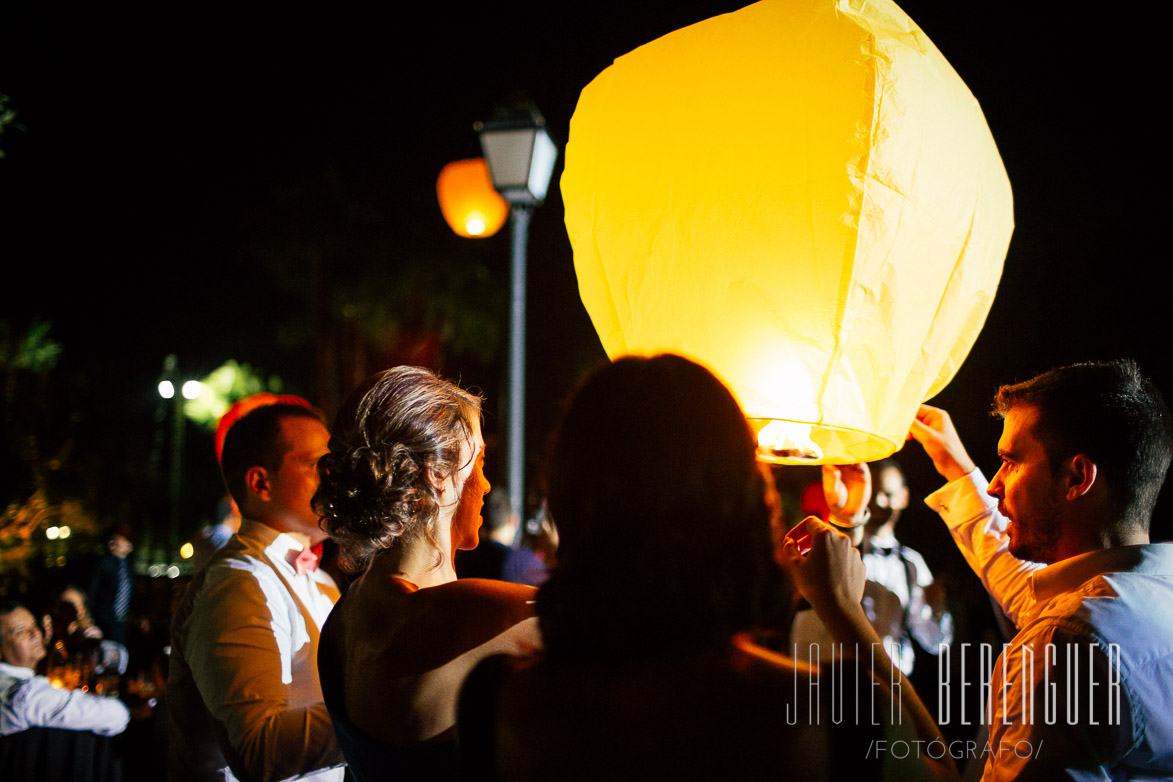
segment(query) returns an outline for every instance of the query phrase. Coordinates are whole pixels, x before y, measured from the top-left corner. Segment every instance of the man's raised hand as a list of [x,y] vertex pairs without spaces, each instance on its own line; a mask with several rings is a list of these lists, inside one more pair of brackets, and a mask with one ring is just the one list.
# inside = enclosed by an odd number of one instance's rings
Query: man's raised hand
[[953,481],[968,474],[974,470],[975,466],[959,437],[948,413],[942,409],[923,404],[919,407],[916,417],[912,423],[910,434],[920,443],[938,471],[946,480]]

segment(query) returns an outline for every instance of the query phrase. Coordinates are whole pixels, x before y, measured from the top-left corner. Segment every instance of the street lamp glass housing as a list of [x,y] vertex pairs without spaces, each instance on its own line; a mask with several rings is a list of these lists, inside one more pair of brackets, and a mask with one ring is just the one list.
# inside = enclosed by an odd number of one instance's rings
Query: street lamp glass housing
[[507,118],[475,123],[474,127],[478,132],[482,150],[487,161],[494,187],[510,203],[536,205],[544,201],[557,157],[557,148],[545,128],[545,121],[535,110]]

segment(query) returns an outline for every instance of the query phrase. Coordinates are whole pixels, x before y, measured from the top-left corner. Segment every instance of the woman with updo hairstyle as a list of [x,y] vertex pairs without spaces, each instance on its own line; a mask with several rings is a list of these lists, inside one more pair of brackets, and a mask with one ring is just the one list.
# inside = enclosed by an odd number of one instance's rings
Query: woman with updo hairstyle
[[[885,657],[871,670],[868,644],[879,641],[860,605],[865,577],[862,561],[847,537],[815,519],[806,521],[813,548],[805,558],[777,532],[777,497],[770,474],[755,459],[755,437],[733,396],[707,369],[677,355],[619,359],[591,376],[570,402],[556,439],[548,475],[548,506],[560,538],[557,565],[538,593],[537,610],[546,649],[538,659],[487,658],[473,671],[462,690],[458,723],[468,778],[513,780],[678,779],[881,779],[956,779],[950,760],[869,755],[870,741],[939,739],[941,734],[905,679],[901,685],[902,721],[891,722],[893,666]],[[862,657],[814,667],[760,645],[771,620],[786,621],[770,604],[787,604],[792,591],[786,572],[847,649],[859,642]],[[858,506],[834,505],[848,516],[867,503],[866,491],[845,494]],[[863,466],[832,473],[867,480]]]
[[449,779],[459,775],[454,734],[456,696],[462,679],[478,661],[492,654],[528,655],[541,645],[532,606],[533,587],[480,579],[456,580],[454,552],[476,547],[484,497],[490,487],[483,473],[484,455],[479,398],[421,368],[398,366],[370,377],[349,395],[337,416],[327,454],[319,460],[320,486],[312,501],[348,570],[361,573],[338,602],[323,629],[319,649],[319,671],[324,697],[349,766],[356,779]]

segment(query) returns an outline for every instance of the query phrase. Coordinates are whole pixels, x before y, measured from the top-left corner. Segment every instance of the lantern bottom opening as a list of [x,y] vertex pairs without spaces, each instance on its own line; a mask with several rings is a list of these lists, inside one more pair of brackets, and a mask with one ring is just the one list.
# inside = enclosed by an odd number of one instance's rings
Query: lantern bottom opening
[[752,418],[748,420],[758,440],[757,458],[766,463],[786,465],[841,464],[876,461],[895,453],[903,443],[871,432],[828,424],[769,418]]

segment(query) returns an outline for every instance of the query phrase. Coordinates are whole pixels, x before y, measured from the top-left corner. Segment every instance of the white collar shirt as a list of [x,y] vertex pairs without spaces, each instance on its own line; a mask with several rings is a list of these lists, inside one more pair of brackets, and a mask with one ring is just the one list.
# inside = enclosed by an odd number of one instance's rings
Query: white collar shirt
[[342,759],[322,697],[317,671],[317,652],[320,630],[340,592],[322,568],[299,576],[289,560],[303,549],[293,538],[256,521],[244,520],[238,533],[195,575],[173,619],[171,666],[168,693],[172,743],[169,761],[172,779],[203,780],[231,778],[229,767],[240,768],[244,777],[269,780],[297,778],[336,782],[343,778]]
[[1009,553],[1005,519],[986,492],[987,481],[977,470],[930,495],[925,501],[941,514],[966,560],[1019,630],[993,667],[988,709],[990,751],[983,779],[1069,779],[1082,780],[1167,779],[1173,777],[1173,629],[1173,544],[1149,544],[1089,552],[1048,566],[1019,560]]
[[939,647],[952,643],[953,631],[952,618],[948,611],[935,612],[926,599],[925,589],[933,584],[934,578],[927,564],[918,552],[901,544],[894,538],[882,540],[872,537],[862,559],[867,573],[863,603],[865,612],[894,660],[906,675],[912,672],[915,660],[914,640],[930,654],[937,654]]
[[[289,586],[291,590],[306,608],[320,631],[338,598],[338,590],[331,576],[320,568],[298,575],[295,567],[291,562],[303,549],[302,544],[286,533],[277,533],[264,549],[265,555]],[[275,531],[257,522],[245,521],[242,525],[240,534],[254,537],[263,542]]]

